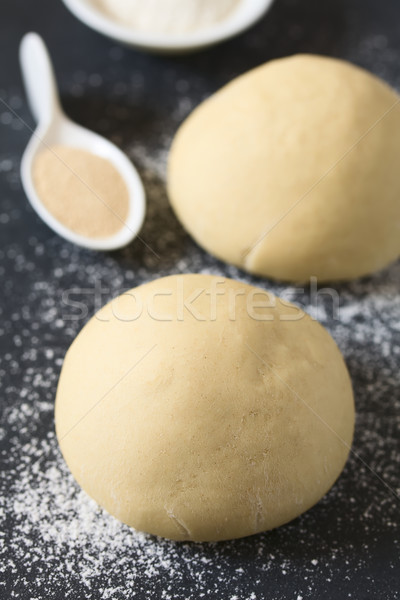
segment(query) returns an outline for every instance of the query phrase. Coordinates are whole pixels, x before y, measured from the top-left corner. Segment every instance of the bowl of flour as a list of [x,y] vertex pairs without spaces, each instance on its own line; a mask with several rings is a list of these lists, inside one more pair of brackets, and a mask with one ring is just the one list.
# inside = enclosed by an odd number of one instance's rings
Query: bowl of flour
[[87,25],[105,35],[125,44],[150,51],[167,53],[192,51],[216,44],[239,34],[257,22],[268,10],[274,0],[145,0],[74,0],[62,0],[74,15]]

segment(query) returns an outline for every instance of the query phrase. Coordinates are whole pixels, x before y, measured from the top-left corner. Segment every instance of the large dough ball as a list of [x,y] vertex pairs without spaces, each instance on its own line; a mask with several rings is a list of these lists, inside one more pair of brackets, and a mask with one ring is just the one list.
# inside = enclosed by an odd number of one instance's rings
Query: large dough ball
[[172,145],[169,162],[168,185],[171,202],[181,222],[201,246],[222,259],[255,273],[283,280],[304,281],[315,275],[321,280],[347,280],[378,270],[400,255],[400,98],[389,87],[372,75],[345,62],[321,57],[302,55],[270,62],[236,79],[197,108],[180,128]]
[[56,398],[56,428],[61,450],[74,476],[85,490],[114,516],[140,530],[178,540],[223,540],[252,534],[284,524],[315,504],[333,484],[343,468],[352,442],[354,415],[352,389],[347,371],[337,346],[323,327],[292,305],[246,284],[210,276],[190,275],[161,279],[132,290],[105,307],[86,325],[66,355]]

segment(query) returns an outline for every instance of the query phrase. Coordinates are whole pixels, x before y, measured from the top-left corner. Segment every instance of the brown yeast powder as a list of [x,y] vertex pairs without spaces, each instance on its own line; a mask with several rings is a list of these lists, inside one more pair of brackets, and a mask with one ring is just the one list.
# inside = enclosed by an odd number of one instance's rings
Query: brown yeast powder
[[111,236],[123,227],[128,214],[129,202],[128,190],[122,177],[114,166],[107,160],[89,152],[80,149],[64,146],[53,146],[39,154],[33,165],[33,179],[36,190],[43,204],[55,218],[65,226],[77,233],[89,237],[97,238]]

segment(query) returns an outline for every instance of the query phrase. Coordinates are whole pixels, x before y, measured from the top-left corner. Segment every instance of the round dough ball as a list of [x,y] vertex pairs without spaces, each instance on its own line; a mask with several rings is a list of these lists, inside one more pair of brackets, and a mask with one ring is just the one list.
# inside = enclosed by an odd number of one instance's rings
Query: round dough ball
[[131,290],[100,310],[81,331],[66,355],[56,397],[56,430],[61,449],[68,466],[83,489],[114,516],[139,530],[177,540],[211,541],[240,537],[277,527],[311,507],[329,490],[344,466],[351,445],[354,422],[353,395],[348,373],[338,348],[326,330],[298,308],[262,290],[232,280],[200,275],[166,277]]
[[179,129],[171,149],[168,173],[169,196],[178,218],[199,244],[218,257],[254,273],[282,280],[301,282],[314,276],[322,281],[352,279],[380,269],[400,256],[400,97],[384,83],[369,73],[343,61],[309,55],[300,55],[270,62],[238,78],[198,107]]

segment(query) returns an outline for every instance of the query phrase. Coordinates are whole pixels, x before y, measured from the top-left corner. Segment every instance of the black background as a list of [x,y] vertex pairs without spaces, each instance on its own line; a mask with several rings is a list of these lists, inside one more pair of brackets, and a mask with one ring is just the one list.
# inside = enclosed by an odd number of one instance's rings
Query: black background
[[[165,155],[178,124],[196,104],[233,77],[269,59],[299,52],[310,52],[345,58],[373,71],[400,90],[400,6],[398,0],[278,0],[262,22],[241,37],[202,53],[175,57],[152,56],[121,47],[85,27],[67,12],[60,0],[1,0],[0,21],[0,271],[1,275],[0,378],[2,410],[2,532],[0,592],[4,598],[128,598],[135,597],[170,598],[315,598],[400,599],[399,501],[386,485],[400,494],[400,390],[399,263],[374,276],[358,282],[336,286],[344,312],[342,320],[329,317],[329,299],[321,298],[322,312],[317,315],[339,343],[353,379],[358,413],[354,449],[345,471],[331,492],[311,511],[281,529],[247,539],[213,545],[174,544],[149,538],[147,546],[174,556],[175,571],[165,566],[155,578],[148,574],[139,546],[115,545],[115,563],[107,566],[87,536],[52,544],[32,525],[31,504],[16,509],[15,501],[21,490],[22,465],[29,464],[35,447],[42,474],[50,464],[69,478],[54,440],[52,407],[62,357],[78,331],[96,308],[96,297],[86,294],[87,314],[66,319],[63,292],[71,288],[90,289],[103,285],[102,303],[136,284],[170,273],[203,271],[237,277],[284,294],[287,287],[253,278],[208,256],[187,237],[168,208],[164,188]],[[30,29],[42,34],[52,54],[65,110],[77,121],[112,139],[133,158],[143,177],[148,197],[148,213],[142,236],[158,256],[138,240],[123,251],[107,255],[75,248],[52,233],[31,210],[19,183],[19,161],[34,125],[24,97],[17,58],[19,40]],[[312,303],[310,291],[290,288],[291,297],[309,310]],[[99,528],[112,518],[93,508],[94,524]],[[79,491],[71,479],[64,501],[76,498]],[[92,565],[94,574],[89,583],[81,575],[82,566]],[[119,539],[135,535],[129,529],[116,523]],[[34,473],[27,481],[27,492],[42,480]],[[49,503],[48,522],[57,518]],[[135,571],[132,581],[125,574]]]

